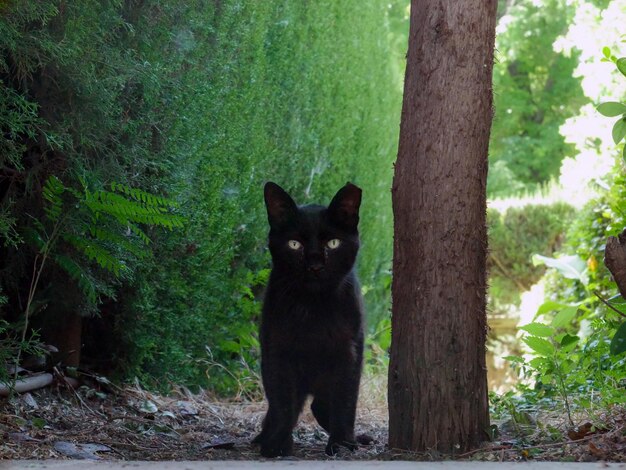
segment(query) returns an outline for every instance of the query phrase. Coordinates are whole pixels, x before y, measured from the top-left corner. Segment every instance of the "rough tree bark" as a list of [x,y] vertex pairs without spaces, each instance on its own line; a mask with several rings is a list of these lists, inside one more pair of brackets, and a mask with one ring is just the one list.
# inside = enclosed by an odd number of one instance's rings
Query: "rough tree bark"
[[622,297],[626,298],[626,230],[624,230],[616,237],[608,237],[605,248],[605,264],[613,276],[615,282]]
[[436,449],[443,452],[464,451],[484,440],[489,425],[485,357],[486,321],[486,263],[487,251],[486,206],[487,153],[492,113],[491,83],[497,0],[468,0],[461,2],[442,0],[412,0],[409,42],[398,155],[393,185],[394,236],[392,338],[389,378],[389,443],[391,447],[414,450]]

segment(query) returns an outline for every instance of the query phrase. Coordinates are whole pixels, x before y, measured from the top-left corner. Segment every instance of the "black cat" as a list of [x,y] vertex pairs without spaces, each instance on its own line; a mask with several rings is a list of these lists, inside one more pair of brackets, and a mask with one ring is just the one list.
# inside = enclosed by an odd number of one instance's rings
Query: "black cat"
[[292,432],[307,396],[313,395],[311,408],[316,420],[330,435],[325,453],[334,455],[340,445],[355,450],[354,424],[363,354],[363,307],[359,284],[353,269],[359,247],[358,226],[361,189],[349,183],[339,190],[328,207],[313,205],[297,207],[292,198],[278,185],[268,181],[264,193],[270,227],[269,244],[273,265],[264,300],[260,333],[262,358],[262,378],[269,406],[260,434],[252,442],[261,445],[261,456],[270,457],[291,455],[293,445]]

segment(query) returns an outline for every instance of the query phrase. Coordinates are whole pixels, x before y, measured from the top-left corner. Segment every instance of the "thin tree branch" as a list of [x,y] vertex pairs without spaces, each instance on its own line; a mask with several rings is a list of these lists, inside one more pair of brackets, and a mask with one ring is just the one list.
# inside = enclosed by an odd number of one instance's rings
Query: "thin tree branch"
[[608,307],[623,317],[626,318],[626,314],[625,314],[617,309],[613,306],[606,300],[596,291],[594,289],[593,293],[598,297],[598,299]]

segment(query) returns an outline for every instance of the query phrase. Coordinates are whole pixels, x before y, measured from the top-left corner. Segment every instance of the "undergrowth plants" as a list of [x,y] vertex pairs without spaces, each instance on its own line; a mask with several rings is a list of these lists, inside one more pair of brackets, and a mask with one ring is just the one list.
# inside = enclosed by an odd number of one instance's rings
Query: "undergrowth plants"
[[[112,182],[109,189],[90,189],[86,181],[81,180],[81,191],[65,186],[57,176],[49,176],[43,188],[42,194],[45,201],[44,210],[45,214],[44,221],[33,219],[33,226],[28,229],[28,237],[38,249],[34,270],[39,274],[49,255],[75,281],[91,303],[96,304],[102,288],[84,263],[80,263],[79,259],[56,250],[57,242],[62,241],[66,243],[83,257],[118,278],[129,278],[133,268],[127,259],[130,255],[140,260],[149,254],[148,246],[152,242],[141,226],[160,226],[171,230],[183,227],[183,217],[172,212],[177,205],[174,201],[119,183]],[[32,284],[34,291],[38,281],[38,276]],[[26,315],[30,313],[27,306]]]
[[[158,226],[170,229],[183,227],[183,218],[172,212],[176,204],[166,198],[118,183],[111,183],[110,190],[101,189],[91,190],[85,181],[81,179],[81,189],[77,190],[62,183],[60,179],[53,175],[46,180],[42,190],[44,214],[41,219],[32,217],[32,226],[25,228],[25,239],[36,248],[27,300],[21,323],[21,333],[14,359],[16,380],[23,348],[34,347],[34,342],[26,340],[29,329],[29,320],[34,312],[34,306],[42,273],[48,262],[54,262],[76,283],[93,309],[98,307],[101,295],[112,296],[112,289],[107,279],[93,270],[94,265],[113,276],[115,280],[131,278],[134,263],[129,262],[129,257],[141,259],[149,255],[150,240],[141,226]],[[67,245],[61,249],[60,244]]]
[[[556,258],[535,255],[534,262],[555,269],[547,278],[551,298],[540,306],[533,321],[519,328],[524,332],[522,339],[531,352],[526,356],[512,356],[506,357],[533,385],[522,384],[519,388],[526,403],[535,403],[539,409],[543,398],[562,405],[571,426],[581,413],[586,415],[626,403],[626,301],[618,294],[608,271],[601,262],[607,237],[620,234],[626,225],[626,181],[623,158],[617,161],[608,183],[608,189],[580,213],[568,230],[564,253]],[[619,146],[626,135],[626,104],[619,102],[604,102],[597,107],[598,112],[608,117],[619,117],[613,126],[612,135],[615,144]],[[616,58],[608,48],[604,48],[602,61],[614,63],[621,75],[626,76],[626,58]]]

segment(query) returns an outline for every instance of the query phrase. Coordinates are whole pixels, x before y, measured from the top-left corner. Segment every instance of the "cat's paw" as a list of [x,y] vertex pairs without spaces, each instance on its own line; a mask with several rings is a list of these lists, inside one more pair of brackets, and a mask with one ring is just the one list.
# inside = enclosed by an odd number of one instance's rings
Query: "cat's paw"
[[375,439],[371,435],[364,433],[357,435],[356,438],[357,443],[363,445],[367,446],[371,445],[375,443]]
[[[276,442],[278,441],[265,440],[262,439],[258,442],[261,446],[260,452],[261,456],[268,458],[283,457],[292,455],[293,451],[293,442],[291,439],[286,441]],[[260,437],[259,435],[255,440]]]
[[331,438],[328,443],[325,449],[325,453],[330,456],[336,455],[339,451],[340,447],[344,447],[351,451],[354,451],[358,449],[358,444],[353,440],[335,440]]

